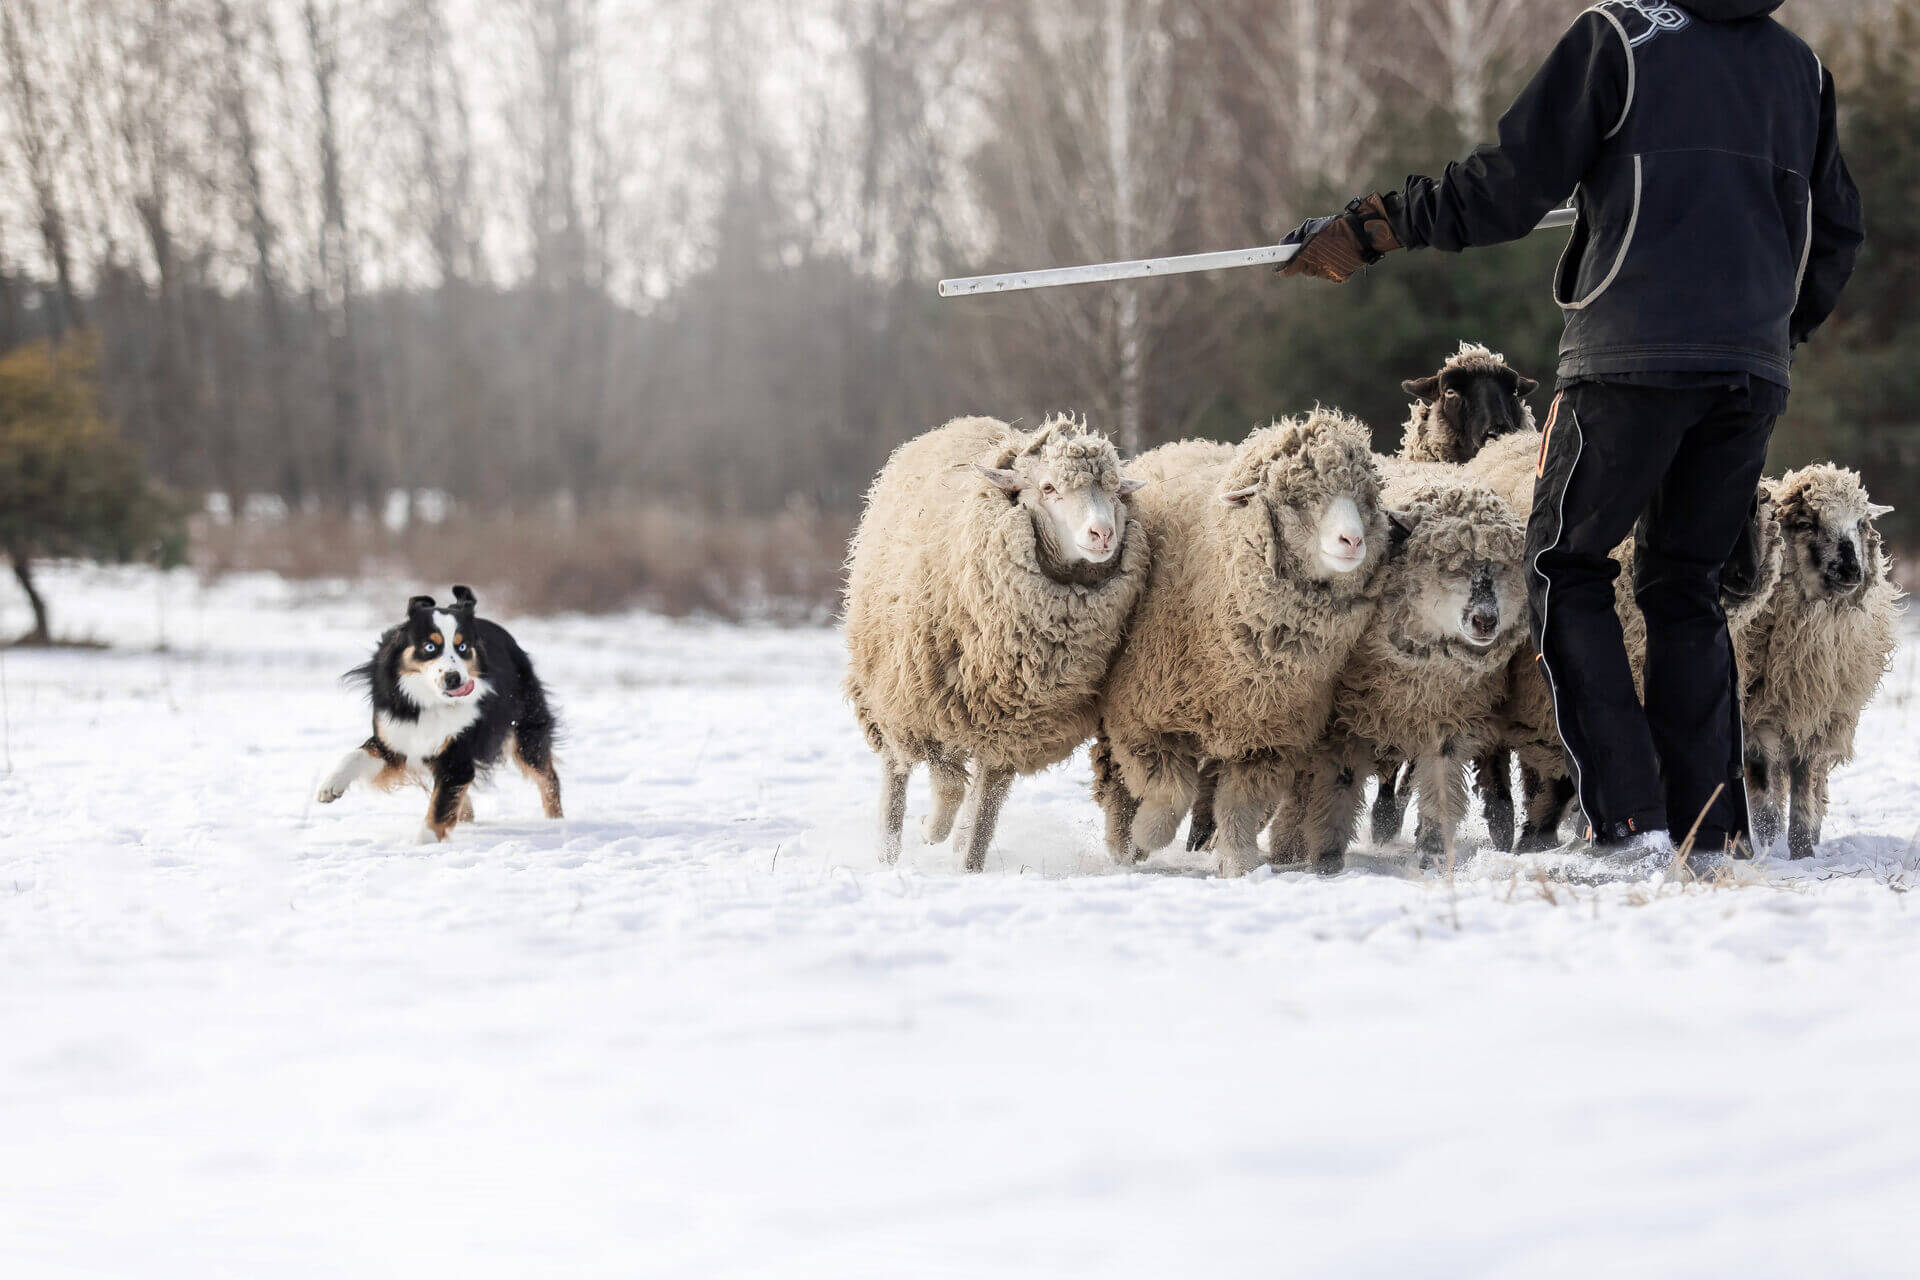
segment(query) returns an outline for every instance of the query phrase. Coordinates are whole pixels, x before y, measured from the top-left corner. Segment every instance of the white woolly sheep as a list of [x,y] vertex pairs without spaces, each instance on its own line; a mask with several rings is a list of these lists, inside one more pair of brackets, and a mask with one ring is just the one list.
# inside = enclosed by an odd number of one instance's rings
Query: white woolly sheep
[[1509,367],[1503,356],[1477,344],[1464,341],[1435,374],[1402,382],[1403,391],[1415,397],[1403,435],[1400,457],[1405,460],[1461,464],[1472,458],[1491,440],[1517,432],[1535,431],[1534,415],[1526,400],[1540,385]]
[[1526,632],[1527,605],[1522,573],[1525,526],[1500,495],[1457,476],[1445,483],[1413,483],[1391,463],[1382,464],[1392,529],[1379,606],[1341,673],[1320,758],[1301,779],[1291,806],[1283,806],[1270,832],[1275,851],[1298,850],[1323,869],[1338,864],[1351,840],[1361,800],[1360,779],[1368,772],[1391,772],[1403,761],[1413,761],[1412,785],[1420,797],[1419,852],[1428,858],[1454,847],[1466,808],[1466,763],[1496,742],[1501,726],[1495,710],[1507,691],[1506,667]]
[[1752,835],[1756,850],[1772,851],[1785,817],[1788,849],[1793,858],[1809,857],[1821,837],[1831,770],[1851,759],[1859,716],[1879,684],[1893,652],[1901,594],[1891,580],[1875,519],[1892,508],[1871,503],[1857,473],[1822,463],[1789,473],[1772,487],[1787,546],[1780,580],[1743,638],[1745,749]]
[[1237,449],[1191,440],[1150,452],[1136,463],[1133,472],[1151,482],[1137,504],[1136,517],[1150,533],[1154,566],[1126,644],[1108,676],[1102,700],[1102,742],[1095,747],[1096,793],[1106,811],[1108,847],[1124,866],[1166,845],[1193,801],[1202,760],[1218,760],[1221,873],[1239,875],[1261,862],[1257,834],[1295,773],[1308,764],[1326,721],[1336,680],[1374,608],[1386,525],[1379,499],[1379,480],[1364,424],[1328,409],[1253,431]]
[[1121,477],[1119,459],[1110,441],[1065,418],[1053,418],[1029,435],[991,418],[957,419],[901,445],[873,484],[848,556],[846,693],[882,766],[881,855],[890,863],[899,857],[908,777],[917,762],[929,764],[936,805],[922,826],[929,843],[945,839],[960,819],[955,843],[969,871],[980,871],[1011,779],[1065,760],[1097,725],[1096,696],[1147,577],[1148,539],[1129,522],[1128,496],[1138,485]]

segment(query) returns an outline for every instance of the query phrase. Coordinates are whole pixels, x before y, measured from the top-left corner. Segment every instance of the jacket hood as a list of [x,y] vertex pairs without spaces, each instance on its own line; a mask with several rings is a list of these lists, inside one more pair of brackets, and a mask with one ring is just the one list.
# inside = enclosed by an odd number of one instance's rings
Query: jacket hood
[[1689,11],[1701,19],[1718,22],[1736,21],[1768,15],[1780,7],[1785,0],[1678,0],[1679,6]]

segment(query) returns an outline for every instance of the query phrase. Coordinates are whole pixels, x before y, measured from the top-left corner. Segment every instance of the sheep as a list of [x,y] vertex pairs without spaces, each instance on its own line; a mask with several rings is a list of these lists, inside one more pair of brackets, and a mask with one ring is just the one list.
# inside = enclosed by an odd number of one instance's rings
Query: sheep
[[1526,631],[1527,605],[1522,573],[1525,528],[1506,501],[1489,489],[1454,478],[1442,483],[1412,483],[1387,463],[1383,498],[1390,506],[1390,547],[1375,615],[1341,671],[1319,759],[1294,790],[1295,808],[1284,806],[1270,833],[1276,849],[1297,849],[1321,866],[1337,865],[1351,840],[1359,807],[1362,770],[1394,769],[1403,761],[1413,761],[1412,782],[1420,797],[1419,852],[1427,858],[1454,847],[1466,806],[1465,763],[1495,742],[1501,728],[1495,709],[1506,691],[1506,668]]
[[1127,642],[1108,675],[1101,702],[1101,738],[1094,751],[1095,793],[1107,815],[1107,844],[1124,866],[1166,845],[1195,798],[1202,761],[1219,760],[1220,868],[1222,875],[1242,875],[1260,862],[1257,834],[1293,775],[1307,764],[1326,721],[1336,680],[1377,601],[1387,522],[1379,500],[1380,482],[1365,425],[1332,409],[1321,409],[1253,431],[1237,449],[1193,440],[1153,450],[1138,461],[1134,473],[1152,481],[1135,513],[1151,534],[1153,567]]
[[1130,523],[1128,499],[1139,483],[1122,479],[1117,452],[1107,439],[1064,417],[1052,417],[1029,435],[993,418],[959,418],[901,445],[878,474],[849,550],[845,618],[849,660],[844,689],[882,769],[881,855],[889,865],[899,859],[907,783],[913,766],[924,760],[932,774],[935,803],[921,830],[931,844],[953,836],[967,871],[981,871],[1011,779],[1065,760],[1096,728],[1096,696],[1147,577],[1148,539]]
[[1464,341],[1434,375],[1402,382],[1403,391],[1415,397],[1403,435],[1400,456],[1404,460],[1463,464],[1475,456],[1488,441],[1517,432],[1534,432],[1536,420],[1525,398],[1539,388],[1536,380],[1520,375],[1505,363],[1505,357],[1481,345]]
[[1857,473],[1826,463],[1790,472],[1772,487],[1787,543],[1784,572],[1743,640],[1745,759],[1752,836],[1756,850],[1773,851],[1785,817],[1787,845],[1792,859],[1809,857],[1820,840],[1832,768],[1851,759],[1859,716],[1887,670],[1894,647],[1902,594],[1892,582],[1875,520],[1892,509],[1871,502]]

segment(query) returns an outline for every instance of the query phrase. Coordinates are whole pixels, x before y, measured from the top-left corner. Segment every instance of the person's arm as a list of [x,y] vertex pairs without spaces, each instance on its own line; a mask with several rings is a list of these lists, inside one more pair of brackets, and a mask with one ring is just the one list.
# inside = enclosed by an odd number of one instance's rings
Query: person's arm
[[1531,232],[1542,217],[1568,195],[1591,166],[1604,140],[1619,128],[1631,103],[1632,57],[1621,29],[1601,12],[1588,11],[1567,32],[1498,125],[1499,142],[1478,147],[1467,160],[1449,165],[1442,178],[1409,177],[1402,192],[1367,195],[1352,202],[1343,214],[1304,221],[1280,243],[1300,246],[1295,256],[1278,269],[1284,276],[1313,276],[1341,283],[1391,250],[1431,246],[1452,251],[1515,240]]
[[1498,124],[1498,142],[1479,146],[1468,159],[1449,165],[1441,178],[1410,176],[1397,202],[1389,196],[1387,209],[1403,245],[1455,251],[1516,240],[1532,232],[1542,217],[1566,199],[1593,163],[1604,140],[1619,128],[1630,105],[1631,53],[1618,28],[1603,14],[1590,11],[1575,21]]
[[1792,345],[1803,343],[1830,316],[1854,268],[1857,253],[1865,238],[1859,193],[1849,173],[1838,144],[1836,92],[1831,74],[1822,73],[1820,136],[1810,180],[1812,208],[1811,234],[1807,262],[1798,299],[1789,326]]

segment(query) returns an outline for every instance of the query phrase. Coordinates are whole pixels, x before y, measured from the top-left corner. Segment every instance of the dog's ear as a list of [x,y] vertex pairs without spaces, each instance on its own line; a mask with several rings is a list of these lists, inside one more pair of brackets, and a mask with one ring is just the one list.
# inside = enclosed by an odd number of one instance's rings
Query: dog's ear
[[409,614],[424,611],[431,611],[437,607],[435,598],[429,595],[418,595],[411,598],[408,603]]
[[469,586],[455,584],[452,588],[452,594],[457,608],[461,608],[468,612],[472,611],[477,603],[477,598]]

